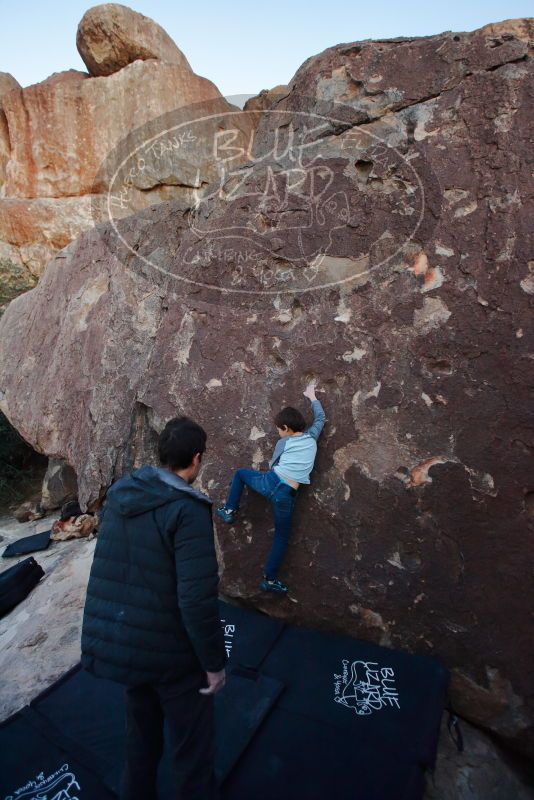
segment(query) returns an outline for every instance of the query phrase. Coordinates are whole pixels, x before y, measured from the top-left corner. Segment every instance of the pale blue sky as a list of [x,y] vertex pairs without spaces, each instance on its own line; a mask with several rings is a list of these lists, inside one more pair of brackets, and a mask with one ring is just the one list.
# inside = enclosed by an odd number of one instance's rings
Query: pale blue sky
[[[467,31],[495,21],[534,14],[534,2],[530,0],[457,0],[416,2],[392,0],[372,3],[355,0],[298,0],[294,2],[277,0],[261,3],[256,0],[223,3],[218,0],[200,0],[185,2],[166,0],[141,0],[124,4],[154,19],[165,28],[185,54],[196,73],[213,80],[224,95],[255,94],[262,89],[288,82],[305,59],[335,44],[369,38],[435,34],[446,30]],[[0,0],[0,71],[10,72],[23,86],[43,80],[54,72],[72,68],[85,70],[75,46],[76,28],[83,14],[94,3],[78,0]]]

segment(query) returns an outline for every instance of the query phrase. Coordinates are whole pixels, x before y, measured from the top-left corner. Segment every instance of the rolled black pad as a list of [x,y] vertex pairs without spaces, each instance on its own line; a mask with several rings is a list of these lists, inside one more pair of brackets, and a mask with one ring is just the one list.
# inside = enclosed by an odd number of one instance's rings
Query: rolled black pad
[[48,798],[91,800],[111,800],[115,797],[96,776],[93,769],[86,766],[87,761],[91,762],[93,756],[83,752],[79,743],[66,741],[65,736],[54,729],[50,724],[31,709],[27,707],[0,725],[0,797],[4,800],[42,800]]
[[45,550],[49,545],[52,531],[48,530],[34,535],[24,537],[8,545],[1,556],[5,558],[23,555],[33,552]]
[[262,671],[279,679],[287,686],[277,708],[313,719],[339,731],[338,736],[350,738],[354,748],[368,747],[395,755],[395,759],[427,767],[434,765],[441,719],[448,687],[448,672],[434,659],[387,648],[353,638],[325,634],[301,628],[287,627],[262,665]]
[[38,563],[31,557],[30,557],[0,573],[0,618],[6,614],[19,604],[31,591],[37,584],[45,573]]

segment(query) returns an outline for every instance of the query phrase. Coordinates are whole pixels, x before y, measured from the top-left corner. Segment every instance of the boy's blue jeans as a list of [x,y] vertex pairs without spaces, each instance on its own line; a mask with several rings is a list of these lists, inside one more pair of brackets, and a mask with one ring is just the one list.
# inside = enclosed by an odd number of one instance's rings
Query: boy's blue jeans
[[238,510],[244,485],[267,498],[271,503],[274,518],[275,530],[271,551],[264,569],[264,573],[268,579],[272,580],[276,578],[287,548],[291,531],[291,525],[297,490],[281,480],[277,474],[272,470],[261,472],[251,469],[241,468],[234,473],[226,505],[230,509]]

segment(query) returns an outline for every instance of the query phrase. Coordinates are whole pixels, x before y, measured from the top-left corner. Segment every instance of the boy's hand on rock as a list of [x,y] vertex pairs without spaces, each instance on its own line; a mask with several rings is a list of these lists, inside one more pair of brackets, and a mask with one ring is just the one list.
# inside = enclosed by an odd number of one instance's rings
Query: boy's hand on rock
[[316,386],[316,382],[311,381],[308,385],[303,393],[305,397],[306,397],[311,401],[317,400],[315,390]]

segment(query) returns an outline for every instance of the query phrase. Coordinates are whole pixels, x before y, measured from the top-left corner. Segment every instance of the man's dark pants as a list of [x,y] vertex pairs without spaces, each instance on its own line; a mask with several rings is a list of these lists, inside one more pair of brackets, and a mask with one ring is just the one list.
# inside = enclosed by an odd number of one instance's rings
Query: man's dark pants
[[163,751],[164,720],[168,725],[171,758],[176,790],[175,797],[181,800],[218,800],[219,796],[214,774],[214,697],[201,695],[198,690],[205,684],[204,675],[197,674],[174,684],[148,684],[127,688],[126,693],[126,762],[121,791],[121,800],[157,800],[157,770]]

